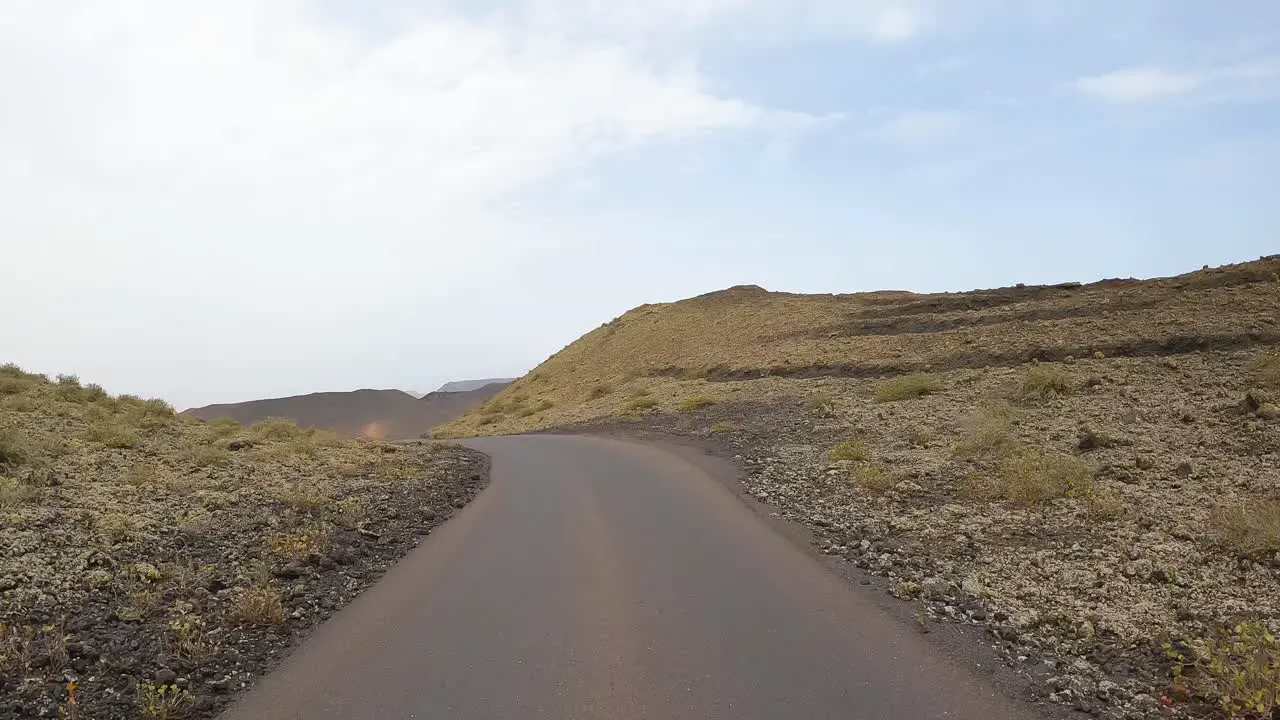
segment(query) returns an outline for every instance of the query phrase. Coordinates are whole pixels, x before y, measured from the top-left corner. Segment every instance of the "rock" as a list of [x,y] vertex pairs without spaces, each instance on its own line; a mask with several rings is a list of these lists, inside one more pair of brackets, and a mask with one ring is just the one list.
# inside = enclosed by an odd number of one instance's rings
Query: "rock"
[[1096,387],[1102,385],[1104,381],[1099,375],[1090,375],[1083,381],[1083,387],[1088,388]]
[[1193,465],[1188,461],[1182,461],[1174,469],[1174,474],[1180,477],[1189,477],[1193,472]]
[[1139,469],[1152,469],[1155,465],[1154,461],[1150,456],[1140,455],[1136,455],[1134,461],[1135,467]]
[[1146,581],[1152,576],[1154,569],[1152,561],[1146,558],[1139,558],[1126,564],[1123,571],[1126,576]]
[[1098,438],[1095,432],[1085,427],[1080,433],[1077,445],[1078,449],[1082,451],[1089,451],[1097,448],[1099,444]]
[[929,600],[942,600],[952,593],[952,588],[951,583],[939,577],[931,577],[922,581],[919,588],[921,596]]
[[1255,411],[1255,415],[1261,419],[1270,420],[1280,419],[1280,405],[1273,403],[1264,403]]
[[175,685],[178,675],[173,670],[166,668],[162,668],[154,673],[154,680],[157,685]]
[[297,563],[288,563],[272,571],[276,577],[287,579],[295,579],[303,576],[307,570]]
[[1105,359],[1106,355],[1101,351],[1095,351],[1093,354],[1094,359],[1099,359],[1097,360]]
[[1127,424],[1134,424],[1138,422],[1140,418],[1138,411],[1132,407],[1120,416],[1120,422]]
[[1257,413],[1264,406],[1273,403],[1273,400],[1269,394],[1264,391],[1258,389],[1254,389],[1247,392],[1241,403],[1241,410],[1246,413]]

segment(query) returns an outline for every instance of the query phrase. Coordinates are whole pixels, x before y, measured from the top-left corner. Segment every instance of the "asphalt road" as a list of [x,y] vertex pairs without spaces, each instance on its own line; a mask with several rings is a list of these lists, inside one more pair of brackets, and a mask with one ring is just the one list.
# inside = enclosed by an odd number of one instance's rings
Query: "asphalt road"
[[429,719],[683,719],[1000,720],[1032,717],[1029,707],[1003,697],[986,681],[940,654],[924,640],[764,523],[723,484],[678,456],[654,447],[585,437],[529,436],[478,440],[467,443],[493,456],[491,487],[349,606],[338,613],[223,717],[227,720]]

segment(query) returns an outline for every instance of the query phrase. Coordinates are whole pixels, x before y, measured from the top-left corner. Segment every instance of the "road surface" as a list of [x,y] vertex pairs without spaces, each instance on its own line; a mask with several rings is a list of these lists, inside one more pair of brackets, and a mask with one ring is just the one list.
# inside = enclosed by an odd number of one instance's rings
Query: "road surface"
[[664,449],[612,440],[562,436],[526,436],[469,441],[493,458],[491,486],[360,597],[324,624],[277,669],[222,716],[227,720],[555,719],[896,720],[1001,720],[1033,717],[1029,706],[1002,697],[989,683],[946,657],[771,528],[719,481]]

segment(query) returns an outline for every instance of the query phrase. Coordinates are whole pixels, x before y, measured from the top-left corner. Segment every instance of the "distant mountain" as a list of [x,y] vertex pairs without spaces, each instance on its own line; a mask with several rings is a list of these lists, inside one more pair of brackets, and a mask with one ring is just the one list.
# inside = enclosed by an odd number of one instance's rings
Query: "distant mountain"
[[228,417],[245,425],[271,417],[291,419],[300,426],[329,429],[348,437],[369,436],[392,440],[415,438],[470,411],[505,387],[506,383],[490,383],[469,391],[428,393],[420,399],[400,390],[379,390],[365,389],[347,392],[327,392],[226,404],[218,404],[187,410],[184,414],[207,420]]
[[478,389],[490,384],[498,384],[505,385],[513,382],[516,378],[491,378],[485,379],[470,380],[447,382],[434,392],[464,392]]

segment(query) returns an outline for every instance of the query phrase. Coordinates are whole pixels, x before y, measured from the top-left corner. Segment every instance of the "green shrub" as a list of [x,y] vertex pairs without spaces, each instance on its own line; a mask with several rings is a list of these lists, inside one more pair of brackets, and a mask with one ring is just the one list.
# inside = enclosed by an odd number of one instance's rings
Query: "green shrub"
[[883,381],[876,386],[875,393],[876,402],[891,402],[917,398],[934,393],[939,392],[942,388],[941,382],[933,375],[925,374],[911,374],[897,377]]
[[1246,621],[1229,628],[1221,628],[1211,636],[1185,640],[1186,652],[1174,648],[1171,642],[1164,643],[1165,654],[1174,662],[1173,671],[1175,685],[1182,687],[1195,696],[1216,704],[1228,716],[1234,718],[1252,717],[1269,719],[1280,707],[1280,646],[1275,635],[1262,622]]
[[868,451],[864,444],[860,441],[855,439],[851,439],[840,443],[830,449],[828,455],[831,460],[864,461],[868,460],[870,456]]

